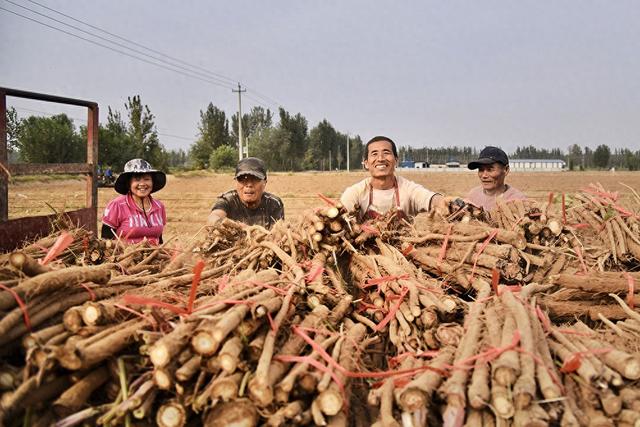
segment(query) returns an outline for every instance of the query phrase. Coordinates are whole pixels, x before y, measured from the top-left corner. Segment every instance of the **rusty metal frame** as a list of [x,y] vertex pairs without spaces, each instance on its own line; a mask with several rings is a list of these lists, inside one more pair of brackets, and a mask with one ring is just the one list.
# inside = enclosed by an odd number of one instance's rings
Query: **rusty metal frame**
[[[0,87],[0,251],[10,250],[16,247],[23,241],[49,232],[50,221],[55,215],[19,218],[12,220],[8,220],[8,184],[10,176],[33,174],[81,174],[86,176],[86,203],[87,207],[76,211],[66,212],[74,223],[96,233],[97,229],[97,215],[98,197],[96,173],[97,169],[99,113],[98,104],[94,102],[20,90]],[[57,163],[45,164],[8,164],[7,129],[6,115],[7,109],[6,96],[23,98],[63,104],[87,107],[87,158],[86,163],[77,163],[61,164]]]

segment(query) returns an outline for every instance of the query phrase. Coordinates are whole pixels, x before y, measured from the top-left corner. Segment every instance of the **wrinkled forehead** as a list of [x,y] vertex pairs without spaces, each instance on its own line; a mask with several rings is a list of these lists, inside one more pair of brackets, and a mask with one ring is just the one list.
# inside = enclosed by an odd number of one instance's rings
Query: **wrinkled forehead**
[[385,140],[381,140],[373,142],[368,146],[368,153],[370,153],[374,151],[385,151],[393,152],[393,147],[391,143],[389,141]]
[[478,167],[478,171],[501,169],[503,170],[507,168],[508,166],[509,165],[505,165],[500,162],[492,162],[494,163],[483,164],[479,164]]

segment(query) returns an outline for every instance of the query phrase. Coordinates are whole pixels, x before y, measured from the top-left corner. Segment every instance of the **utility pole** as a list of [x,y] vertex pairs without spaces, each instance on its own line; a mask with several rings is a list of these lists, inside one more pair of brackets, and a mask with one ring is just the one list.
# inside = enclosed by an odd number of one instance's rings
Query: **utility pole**
[[346,155],[346,159],[347,166],[346,168],[348,173],[350,170],[350,148],[349,137],[347,133],[347,140]]
[[331,150],[329,150],[329,171],[333,170],[332,169],[332,165]]
[[239,160],[243,160],[243,143],[242,120],[241,97],[242,93],[247,91],[242,89],[240,83],[238,83],[238,90],[232,89],[232,92],[237,92],[238,94],[239,105],[238,116],[238,140],[239,156]]

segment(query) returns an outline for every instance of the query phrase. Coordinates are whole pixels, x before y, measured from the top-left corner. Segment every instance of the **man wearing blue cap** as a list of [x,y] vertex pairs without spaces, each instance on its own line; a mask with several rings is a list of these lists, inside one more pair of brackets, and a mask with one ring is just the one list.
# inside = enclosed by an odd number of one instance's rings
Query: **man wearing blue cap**
[[508,157],[504,151],[497,147],[488,146],[481,151],[478,159],[473,161],[468,164],[468,168],[472,170],[477,169],[481,185],[472,189],[468,194],[466,200],[474,205],[489,211],[495,209],[497,197],[505,201],[523,199],[527,197],[519,190],[505,183],[505,180],[510,171]]
[[262,160],[254,157],[249,157],[239,161],[236,167],[235,177],[237,189],[228,191],[218,197],[206,222],[211,225],[225,217],[249,225],[261,225],[269,230],[277,220],[284,219],[284,207],[281,199],[273,194],[264,191],[266,186],[267,178],[266,166]]

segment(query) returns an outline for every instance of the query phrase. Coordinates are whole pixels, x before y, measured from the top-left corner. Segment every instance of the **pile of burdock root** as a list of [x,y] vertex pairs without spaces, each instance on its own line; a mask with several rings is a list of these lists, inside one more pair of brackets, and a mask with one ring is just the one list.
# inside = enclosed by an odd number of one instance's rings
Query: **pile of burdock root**
[[179,426],[250,426],[259,425],[404,426],[640,426],[640,312],[635,310],[640,279],[640,197],[632,191],[623,204],[619,195],[594,185],[574,194],[550,195],[546,204],[529,201],[501,202],[491,214],[467,207],[445,218],[421,213],[411,224],[394,213],[360,225],[339,204],[322,197],[321,207],[294,221],[278,222],[271,231],[226,220],[185,242],[170,241],[159,247],[99,240],[80,228],[61,229],[12,253],[0,254],[0,424],[8,426],[142,425]]

